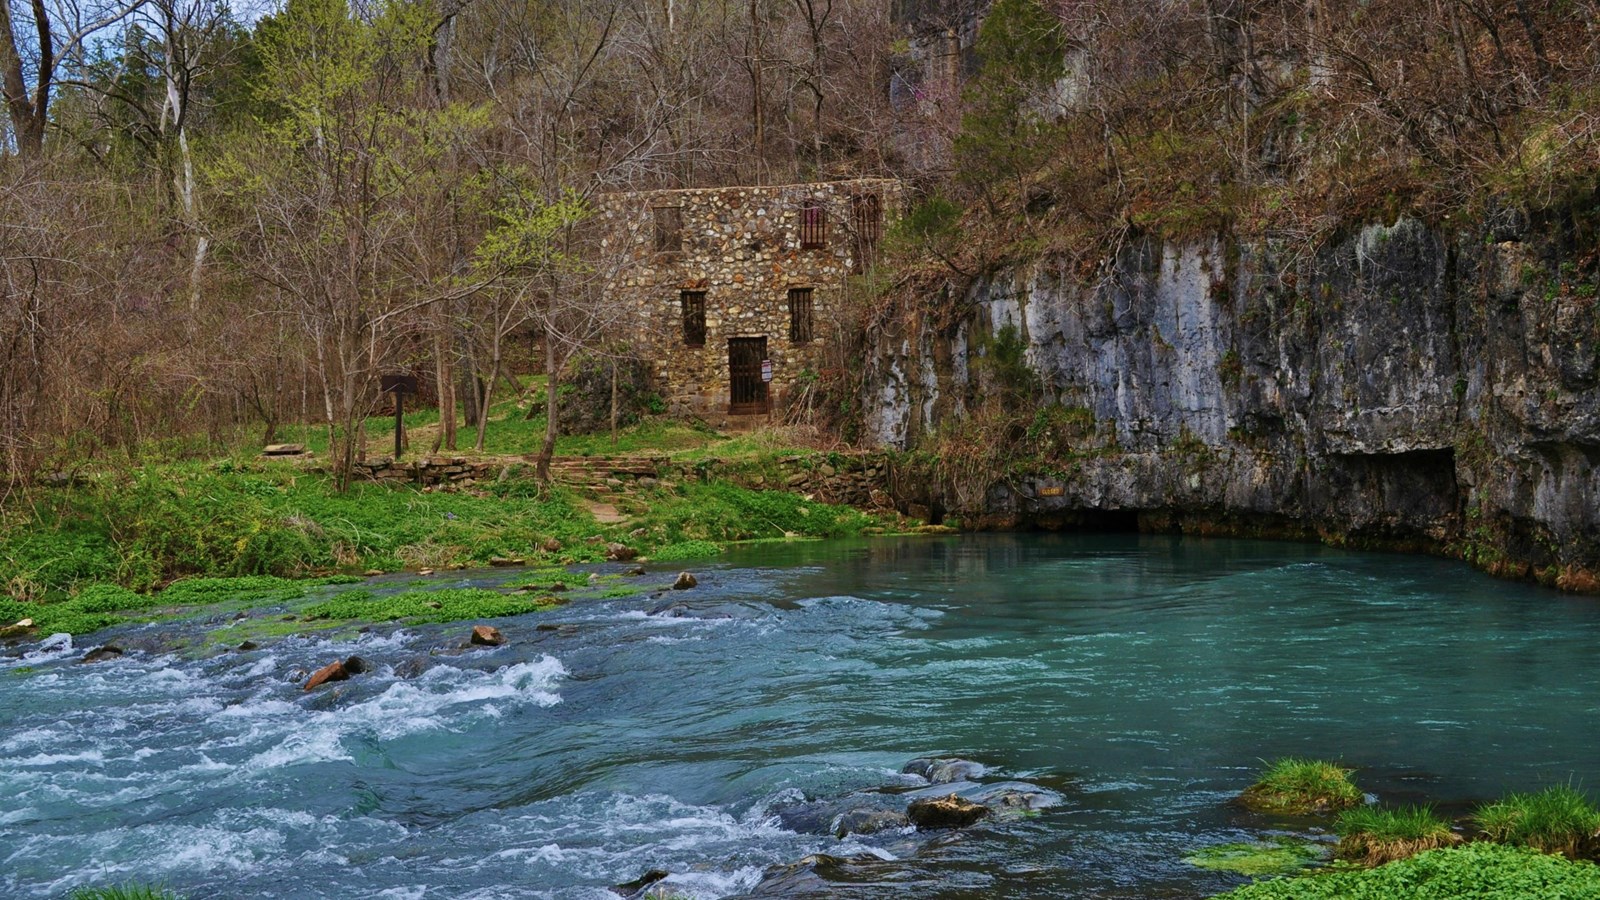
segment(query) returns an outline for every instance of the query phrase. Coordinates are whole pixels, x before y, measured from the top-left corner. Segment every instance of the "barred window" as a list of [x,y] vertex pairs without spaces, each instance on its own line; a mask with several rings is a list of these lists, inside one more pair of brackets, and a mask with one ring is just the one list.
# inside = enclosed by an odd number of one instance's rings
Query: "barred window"
[[794,343],[808,343],[814,339],[813,320],[813,288],[795,288],[788,291],[788,299],[790,318],[790,340]]
[[705,291],[692,291],[684,290],[680,294],[684,346],[697,348],[704,346],[706,338]]
[[827,245],[827,211],[820,202],[813,200],[806,200],[801,209],[800,221],[801,249],[824,249]]
[[654,227],[654,249],[658,252],[676,252],[682,250],[682,208],[675,206],[662,206],[652,208]]

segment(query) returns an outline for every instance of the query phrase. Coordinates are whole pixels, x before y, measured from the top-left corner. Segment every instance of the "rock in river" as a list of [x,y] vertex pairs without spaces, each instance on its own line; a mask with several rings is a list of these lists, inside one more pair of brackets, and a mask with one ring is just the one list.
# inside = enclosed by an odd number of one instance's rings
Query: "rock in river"
[[954,793],[943,796],[914,799],[907,809],[907,818],[920,829],[924,830],[968,827],[990,814],[989,807],[963,799]]
[[696,578],[692,573],[686,571],[680,573],[672,586],[673,590],[684,590],[693,588],[697,586],[698,582]]
[[842,883],[859,883],[873,881],[873,869],[883,866],[884,860],[871,854],[861,854],[845,857],[819,853],[807,856],[794,863],[771,867],[764,874],[762,879],[748,894],[753,897],[830,896],[836,889],[832,886]]
[[124,654],[124,649],[112,644],[107,644],[89,652],[78,661],[82,663],[92,663],[119,658]]
[[987,769],[980,763],[958,758],[947,758],[925,757],[912,760],[901,770],[903,774],[912,774],[924,777],[932,784],[944,784],[961,781],[968,781],[981,777]]
[[345,660],[331,663],[312,674],[305,686],[304,690],[309,691],[316,687],[329,682],[347,680],[352,674],[360,674],[369,670],[366,662],[358,656],[352,656]]
[[505,644],[505,638],[496,628],[485,625],[474,625],[469,642],[474,645],[487,646],[499,646]]
[[664,870],[652,869],[643,874],[640,878],[611,887],[611,891],[630,900],[641,897],[648,888],[658,882],[668,877],[670,873]]
[[907,814],[894,810],[857,808],[842,814],[833,822],[833,835],[841,839],[850,834],[866,835],[888,830],[903,828],[908,824]]
[[614,542],[606,544],[606,559],[616,561],[628,561],[636,558],[638,554],[636,550],[618,542]]

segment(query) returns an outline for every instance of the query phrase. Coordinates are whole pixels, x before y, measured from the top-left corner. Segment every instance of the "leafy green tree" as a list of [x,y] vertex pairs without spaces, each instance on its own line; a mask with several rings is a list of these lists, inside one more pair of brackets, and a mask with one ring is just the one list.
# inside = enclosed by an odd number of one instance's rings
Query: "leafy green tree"
[[480,304],[490,306],[496,329],[507,329],[531,321],[543,339],[543,358],[547,380],[545,396],[546,430],[537,454],[536,473],[541,480],[547,480],[559,427],[558,389],[570,362],[614,333],[629,310],[607,296],[605,288],[627,261],[619,253],[609,253],[594,237],[593,209],[581,195],[569,189],[550,201],[535,189],[523,188],[506,200],[495,214],[498,224],[487,234],[478,250],[478,266],[499,283]]
[[256,35],[262,64],[257,94],[269,111],[252,135],[233,141],[212,175],[233,223],[228,262],[249,273],[280,314],[291,319],[310,339],[336,470],[347,478],[363,443],[361,426],[376,400],[375,384],[381,371],[401,365],[420,309],[472,294],[479,286],[423,264],[426,234],[440,197],[483,189],[484,183],[459,163],[462,149],[476,144],[487,123],[481,107],[430,103],[426,66],[432,26],[426,6],[392,1],[369,10],[370,18],[355,18],[344,0],[291,0],[280,14],[262,22]]

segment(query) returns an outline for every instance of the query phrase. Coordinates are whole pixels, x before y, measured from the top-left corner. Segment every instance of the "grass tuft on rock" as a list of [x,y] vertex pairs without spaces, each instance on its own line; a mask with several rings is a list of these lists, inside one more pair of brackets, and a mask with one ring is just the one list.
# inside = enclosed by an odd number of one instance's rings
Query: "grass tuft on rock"
[[1580,792],[1569,786],[1553,786],[1533,794],[1512,794],[1498,801],[1480,807],[1473,817],[1486,838],[1492,841],[1526,847],[1575,859],[1590,857],[1600,845],[1597,835],[1600,830],[1600,811]]
[[1364,801],[1363,793],[1349,780],[1353,771],[1331,762],[1293,757],[1285,757],[1270,762],[1259,780],[1241,794],[1240,801],[1249,808],[1260,812],[1297,815],[1332,812],[1361,805]]
[[1324,845],[1298,838],[1279,836],[1266,841],[1238,842],[1205,847],[1184,858],[1185,863],[1204,869],[1231,872],[1256,877],[1293,874],[1324,859]]
[[1420,853],[1460,843],[1461,838],[1451,830],[1449,823],[1435,814],[1430,806],[1407,806],[1396,809],[1380,809],[1373,807],[1361,806],[1341,811],[1334,827],[1340,839],[1335,852],[1338,858],[1375,866],[1414,856]]
[[1503,898],[1509,900],[1568,900],[1600,896],[1600,866],[1587,862],[1576,862],[1528,849],[1481,842],[1434,850],[1375,868],[1319,873],[1303,877],[1257,882],[1217,896],[1229,900],[1458,900],[1462,898]]

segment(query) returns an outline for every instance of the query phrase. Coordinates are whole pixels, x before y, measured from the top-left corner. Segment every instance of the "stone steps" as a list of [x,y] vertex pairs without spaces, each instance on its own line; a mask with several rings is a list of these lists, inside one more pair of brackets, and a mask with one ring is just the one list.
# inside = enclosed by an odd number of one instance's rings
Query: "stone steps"
[[550,469],[552,478],[571,484],[594,483],[603,483],[605,479],[659,477],[660,464],[666,461],[663,457],[618,456],[614,457],[559,457],[552,459]]

